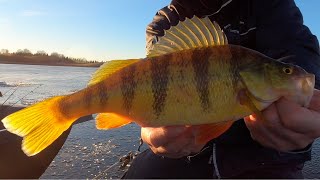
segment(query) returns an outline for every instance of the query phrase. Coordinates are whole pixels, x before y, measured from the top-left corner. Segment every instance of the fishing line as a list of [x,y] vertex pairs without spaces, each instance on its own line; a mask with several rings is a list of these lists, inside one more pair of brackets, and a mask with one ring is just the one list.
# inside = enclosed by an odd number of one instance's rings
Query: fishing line
[[120,161],[119,161],[115,163],[105,170],[99,174],[95,177],[92,179],[101,179],[99,178],[103,177],[104,174],[108,174],[106,172],[108,171],[113,167],[120,163]]
[[[2,104],[1,104],[0,109],[0,110],[4,110],[2,109],[1,108],[1,107],[5,106],[4,105],[12,96],[18,89],[21,85],[20,84],[22,83],[18,83],[18,85],[14,87],[13,87],[7,91],[2,94],[3,96],[9,92],[12,91],[12,92]],[[39,85],[24,96],[21,98],[16,102],[12,105],[8,106],[11,107],[16,104],[20,101],[22,100],[28,95],[32,93],[33,93],[33,91],[41,87],[44,84],[37,84]],[[74,88],[74,85],[73,87],[73,91],[78,91],[80,89],[82,88]],[[75,78],[68,79],[71,81],[76,80],[77,77],[73,77]],[[55,96],[54,94],[53,96]]]
[[102,175],[107,175],[109,170],[117,165],[121,164],[119,167],[120,170],[124,170],[127,166],[129,164],[130,164],[137,155],[141,153],[137,151],[134,152],[130,151],[127,155],[123,156],[120,159],[119,157],[119,161],[118,161],[105,170],[100,173],[94,178],[92,179],[98,179],[102,177],[104,176]]
[[43,85],[44,84],[37,84],[39,85],[26,94],[24,96],[14,103],[11,105],[13,106],[18,103],[18,102],[22,100],[27,96],[32,93],[37,89]]
[[0,108],[1,111],[1,107],[5,106],[4,105],[16,91],[17,91],[21,84],[21,83],[22,82],[18,83],[18,85],[11,88],[3,94],[2,93],[3,96],[12,90],[13,90],[13,91],[1,105]]
[[9,100],[9,99],[18,88],[15,89],[11,94],[3,103],[0,108],[0,111],[4,110],[9,107],[12,107],[20,101],[24,99],[25,97],[34,92],[34,90],[35,90],[42,86],[44,84],[37,84],[39,85],[26,94],[21,98],[19,99],[14,103],[10,105],[5,107],[6,108],[2,108],[4,107],[4,103],[6,103],[7,100]]
[[[8,92],[9,92],[13,90],[13,91],[10,95],[1,106],[5,105],[3,104],[6,103],[17,90],[21,85],[23,83],[19,82],[17,85],[17,86],[12,87],[1,95],[5,96]],[[72,86],[72,91],[70,92],[76,91],[80,91],[78,90],[84,88],[87,86],[75,88],[75,85]],[[78,81],[77,78],[79,77],[72,77],[74,78],[70,78],[69,81]],[[33,91],[38,88],[40,87],[38,87],[36,88],[30,92],[26,94],[29,95]],[[89,78],[89,80],[87,80],[89,83],[90,79],[92,78]],[[37,84],[42,86],[44,84]],[[23,99],[19,99],[18,101],[22,100]],[[24,98],[27,96],[22,97]],[[15,104],[18,103],[17,101]],[[54,94],[53,96],[55,96]]]
[[130,151],[129,150],[128,154],[119,158],[119,161],[118,161],[105,170],[100,173],[95,177],[92,179],[99,179],[104,176],[102,175],[107,175],[109,170],[119,164],[122,163],[119,168],[119,169],[123,170],[129,164],[133,161],[133,159],[141,153],[141,148],[144,143],[142,139],[143,138],[140,138],[139,143],[138,150],[134,152]]
[[19,88],[17,87],[21,86],[22,82],[17,83],[19,84],[10,85],[9,83],[9,87],[12,86],[10,89],[3,94],[2,93],[3,96],[15,88]]
[[10,98],[17,90],[19,86],[17,86],[15,90],[14,88],[14,90],[8,97],[1,105],[0,109],[1,111],[1,107],[5,106],[4,105]]
[[3,96],[15,88],[17,88],[19,85],[18,86],[14,86],[12,87],[8,90],[2,94]]

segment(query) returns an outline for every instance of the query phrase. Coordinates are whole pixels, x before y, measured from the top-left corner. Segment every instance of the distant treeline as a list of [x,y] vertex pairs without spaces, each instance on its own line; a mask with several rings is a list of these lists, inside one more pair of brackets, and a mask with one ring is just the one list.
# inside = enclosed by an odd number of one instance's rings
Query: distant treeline
[[68,57],[62,54],[56,53],[58,52],[52,52],[49,56],[49,54],[42,50],[37,51],[36,53],[32,53],[30,50],[26,49],[19,49],[15,52],[10,53],[8,49],[2,49],[0,52],[0,63],[12,63],[17,64],[15,63],[28,64],[33,64],[54,65],[65,65],[86,66],[99,66],[103,63],[95,60],[92,60],[88,61],[87,59],[83,58],[76,58]]

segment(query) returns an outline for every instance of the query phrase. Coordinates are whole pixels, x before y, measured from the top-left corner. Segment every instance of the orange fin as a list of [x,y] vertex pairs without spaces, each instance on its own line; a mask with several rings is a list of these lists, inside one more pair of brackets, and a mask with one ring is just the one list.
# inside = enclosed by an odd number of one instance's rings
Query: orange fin
[[127,60],[114,60],[105,62],[104,64],[100,66],[98,70],[93,74],[92,78],[88,84],[88,86],[91,86],[98,83],[102,81],[114,73],[120,70],[121,69],[126,67],[139,61],[141,61],[138,59],[131,59]]
[[228,121],[226,122],[213,124],[199,125],[198,133],[196,135],[196,144],[204,144],[217,137],[224,133],[227,129],[228,130],[233,123],[235,121]]
[[128,124],[132,122],[132,120],[126,117],[113,113],[100,113],[96,118],[96,128],[99,129],[104,130],[116,128],[121,127]]
[[2,122],[8,131],[17,135],[23,137],[22,148],[23,152],[28,156],[32,156],[37,154],[43,150],[55,141],[62,133],[68,129],[77,118],[71,118],[63,114],[59,106],[61,101],[65,97],[61,96],[57,96],[43,101],[35,104],[9,115],[2,120]]

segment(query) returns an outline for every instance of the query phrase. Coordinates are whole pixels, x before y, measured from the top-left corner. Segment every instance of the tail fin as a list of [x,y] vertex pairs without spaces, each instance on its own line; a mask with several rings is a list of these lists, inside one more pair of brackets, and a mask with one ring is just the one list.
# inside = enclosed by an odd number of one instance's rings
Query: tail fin
[[4,118],[2,121],[6,129],[10,132],[18,135],[23,137],[22,149],[26,155],[31,156],[35,155],[47,147],[51,144],[66,130],[67,130],[76,119],[69,119],[64,116],[60,111],[58,103],[64,96],[57,96],[59,97],[54,97],[41,102],[21,110],[10,115]]

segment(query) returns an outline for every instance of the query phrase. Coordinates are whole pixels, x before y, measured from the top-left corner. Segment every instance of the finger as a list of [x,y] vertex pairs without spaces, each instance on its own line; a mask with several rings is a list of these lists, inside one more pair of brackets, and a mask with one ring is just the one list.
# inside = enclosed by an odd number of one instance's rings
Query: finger
[[305,147],[309,144],[310,144],[312,140],[313,139],[308,137],[304,134],[297,133],[286,128],[281,125],[280,121],[277,116],[276,119],[271,119],[273,120],[268,119],[269,122],[273,122],[274,123],[262,124],[264,123],[258,120],[252,120],[252,118],[246,117],[245,120],[247,126],[250,131],[252,138],[261,144],[267,147],[275,149],[281,151],[288,151],[292,150],[301,149]]
[[[279,120],[279,118],[274,107],[271,106],[271,108],[267,109],[263,112],[263,114],[265,121],[262,121],[258,119],[253,119],[256,117],[252,116],[249,116],[251,117],[245,119],[246,124],[251,133],[251,137],[262,145],[271,148],[279,150],[279,149],[283,149],[283,147],[287,147],[288,143],[284,141],[283,133],[284,129]],[[265,123],[266,120],[269,123]],[[278,131],[282,131],[282,133],[280,132]]]
[[143,142],[147,143],[151,148],[153,145],[151,143],[150,137],[152,132],[152,129],[147,127],[142,127],[141,130],[141,137],[143,141]]
[[188,155],[193,154],[199,153],[203,148],[206,144],[207,143],[197,144],[193,142],[189,142],[186,146],[186,149],[188,149],[189,153]]
[[184,126],[167,126],[169,127],[164,127],[157,129],[159,130],[152,133],[151,132],[150,139],[150,143],[154,145],[156,147],[165,146],[169,143],[174,141],[177,146],[181,143],[177,137],[182,136],[180,135],[184,136],[188,135],[187,130],[188,129]]
[[191,153],[188,151],[184,150],[174,153],[169,153],[164,149],[162,148],[164,147],[159,147],[157,148],[151,148],[152,151],[156,154],[160,156],[164,156],[168,158],[172,158],[175,159],[184,157],[189,155]]
[[176,140],[168,142],[166,145],[157,147],[158,148],[152,147],[152,149],[155,154],[171,158],[178,158],[189,155],[192,152],[190,148],[189,147],[189,142],[195,140],[184,136],[180,136],[182,137],[178,137]]
[[305,148],[308,144],[310,144],[312,140],[303,134],[300,134],[290,130],[283,127],[278,127],[280,128],[270,128],[266,130],[269,131],[268,137],[271,143],[271,146],[272,148],[282,152],[294,150],[301,149]]
[[273,102],[270,106],[263,110],[262,114],[263,114],[265,120],[268,124],[269,125],[273,125],[279,123],[279,117],[277,108],[275,104]]
[[320,90],[316,89],[314,89],[314,93],[312,97],[309,105],[309,109],[319,112],[320,112]]
[[177,158],[181,157],[186,156],[193,153],[197,153],[203,148],[205,144],[195,144],[195,139],[194,132],[198,130],[197,126],[189,126],[185,131],[175,138],[170,140],[164,145],[157,147],[152,147],[153,152],[156,154],[172,158]]
[[250,132],[250,134],[253,140],[266,147],[272,148],[274,147],[274,143],[272,137],[271,139],[269,135],[262,124],[262,122],[259,122],[259,120],[252,119],[252,117],[245,117],[244,120],[246,125]]
[[280,119],[282,123],[285,127],[290,129],[298,133],[307,134],[311,134],[316,137],[318,136],[319,132],[318,130],[320,126],[320,112],[317,112],[303,107],[284,98],[281,98],[280,100],[275,103],[277,107],[279,113]]
[[181,152],[183,150],[187,150],[189,153],[190,151],[188,147],[188,146],[190,142],[194,142],[194,138],[191,138],[187,136],[180,136],[175,139],[170,141],[166,144],[162,146],[157,147],[160,148],[161,152],[162,153],[173,154]]
[[168,127],[161,127],[157,128],[147,127],[141,128],[141,136],[144,141],[150,145],[156,147],[162,146],[166,144],[170,141],[178,136],[186,130],[186,127],[182,126],[172,126]]
[[168,147],[162,147],[154,148],[152,149],[155,154],[171,158],[179,158],[187,156],[193,154],[199,153],[205,145],[206,144],[201,145],[197,144],[198,145],[193,144],[189,143],[191,144],[188,144],[183,148],[174,152],[173,151],[169,152],[167,148]]
[[[301,149],[307,146],[312,140],[307,135],[299,133],[297,133],[289,129],[284,127],[279,121],[277,124],[264,126],[265,131],[263,132],[268,133],[267,139],[268,137],[268,141],[272,144],[272,148],[276,149],[280,151],[288,151],[292,150]],[[276,119],[272,121],[276,122]]]

